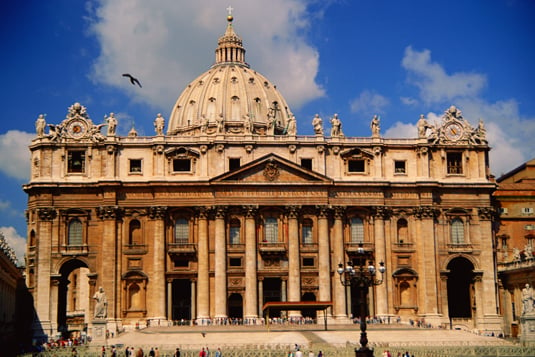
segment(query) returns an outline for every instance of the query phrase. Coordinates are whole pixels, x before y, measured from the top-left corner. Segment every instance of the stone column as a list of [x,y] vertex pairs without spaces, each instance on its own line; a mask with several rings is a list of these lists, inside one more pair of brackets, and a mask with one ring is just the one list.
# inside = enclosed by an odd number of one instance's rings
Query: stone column
[[45,334],[50,334],[52,321],[57,322],[57,316],[51,316],[50,312],[51,282],[51,260],[52,222],[57,216],[57,211],[52,208],[39,208],[37,211],[38,220],[37,229],[37,237],[38,241],[37,250],[37,270],[34,294],[36,313],[40,322],[40,326],[34,326],[34,330],[37,334],[41,327]]
[[258,311],[262,312],[261,313],[262,315],[263,301],[263,277],[259,277],[258,280]]
[[[61,275],[52,275],[50,281],[50,308],[51,324],[51,328],[55,333],[58,329],[58,323],[57,319],[58,313],[59,291],[60,291],[59,287],[61,282]],[[64,288],[63,292],[66,292],[66,288]],[[66,284],[66,282],[63,283]]]
[[191,279],[191,320],[195,319],[197,312],[196,305],[197,307],[197,297],[196,299],[197,294],[196,284],[196,279]]
[[172,287],[173,279],[167,279],[167,320],[173,321],[172,308]]
[[[332,267],[331,269],[336,272],[338,268],[338,264],[340,263],[344,265],[346,260],[344,251],[343,230],[343,224],[342,220],[344,216],[344,209],[341,207],[336,207],[334,211],[334,221],[332,233],[333,235],[332,244],[333,256]],[[334,298],[333,300],[334,314],[335,318],[340,319],[347,318],[346,309],[346,297],[345,295],[346,291],[345,287],[341,284],[338,278],[332,281]]]
[[[319,288],[318,297],[319,301],[331,301],[331,290],[330,251],[330,245],[328,221],[328,209],[325,207],[320,207],[318,214],[318,272]],[[332,315],[332,311],[330,309],[325,312],[329,315]],[[318,311],[323,315],[324,311]]]
[[[108,302],[107,309],[107,319],[112,320],[119,316],[115,310],[117,274],[115,262],[117,258],[116,254],[117,250],[117,220],[122,216],[122,210],[116,206],[102,206],[97,208],[97,216],[103,221],[102,224],[103,231],[101,245],[101,268],[99,274],[99,278],[100,282],[97,288],[103,287]],[[114,327],[109,330],[115,330]]]
[[[375,254],[375,265],[382,261],[386,262],[385,230],[384,220],[388,213],[384,207],[376,207],[374,217],[374,232]],[[376,314],[379,316],[383,316],[388,315],[388,306],[389,306],[387,289],[388,287],[386,276],[384,276],[385,281],[376,287]]]
[[[153,273],[150,285],[151,287],[150,292],[151,312],[149,312],[149,320],[165,320],[166,308],[165,288],[166,290],[165,280],[165,218],[167,207],[156,206],[158,207],[150,207],[149,218],[153,220],[153,252],[152,256],[153,264]],[[159,321],[156,323],[151,323],[151,325],[161,324]]]
[[418,313],[425,317],[429,322],[434,324],[436,322],[430,319],[433,316],[437,316],[440,310],[438,298],[438,290],[437,279],[439,279],[437,264],[436,247],[436,241],[434,228],[435,210],[431,207],[421,207],[416,210],[415,215],[419,220],[417,236],[416,249],[418,253],[418,271],[420,276],[418,280],[419,290]]
[[215,223],[215,318],[227,318],[227,282],[226,259],[227,259],[226,248],[225,219],[226,209],[227,208],[221,207],[216,208]]
[[208,212],[204,209],[199,209],[198,248],[198,255],[197,298],[197,319],[200,324],[200,319],[207,319],[210,317],[209,312],[209,301],[210,297],[209,284],[209,253],[208,230]]
[[[299,235],[298,220],[298,207],[293,206],[288,208],[288,245],[289,243],[288,252],[288,301],[293,302],[301,300],[300,271]],[[300,317],[301,315],[299,311],[289,311],[289,317]]]
[[251,207],[246,207],[245,210],[245,311],[244,318],[256,318],[258,315],[258,311],[261,311],[261,306],[258,310],[257,304],[258,300],[257,289],[257,255],[256,232],[255,217],[256,213],[256,209]]
[[479,241],[481,245],[481,253],[480,257],[482,276],[482,286],[483,306],[479,305],[477,308],[483,310],[483,316],[485,328],[496,332],[500,330],[500,325],[502,322],[498,314],[497,293],[497,288],[496,283],[497,279],[493,253],[495,250],[493,238],[492,223],[492,219],[494,212],[492,208],[488,207],[478,208],[479,224],[479,229],[474,229],[474,240]]

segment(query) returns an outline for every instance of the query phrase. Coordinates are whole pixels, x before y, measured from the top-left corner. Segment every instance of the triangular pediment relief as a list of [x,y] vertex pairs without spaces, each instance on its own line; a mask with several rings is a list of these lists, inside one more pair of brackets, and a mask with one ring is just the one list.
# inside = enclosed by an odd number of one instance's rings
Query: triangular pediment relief
[[255,183],[323,183],[329,184],[332,180],[325,176],[310,170],[304,168],[292,162],[274,154],[270,154],[253,161],[235,170],[223,174],[210,180],[213,183],[228,183],[232,182]]
[[373,159],[373,152],[369,150],[358,148],[350,148],[352,149],[345,150],[340,153],[340,156],[345,159],[350,158]]

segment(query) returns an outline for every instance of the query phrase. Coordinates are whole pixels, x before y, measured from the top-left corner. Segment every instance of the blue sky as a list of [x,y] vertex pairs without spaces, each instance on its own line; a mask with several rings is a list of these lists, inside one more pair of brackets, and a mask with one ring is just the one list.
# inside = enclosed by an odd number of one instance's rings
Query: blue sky
[[[386,137],[416,137],[415,123],[421,113],[436,122],[450,105],[456,105],[474,126],[481,117],[485,122],[491,147],[491,170],[497,177],[535,156],[535,0],[450,0],[446,1],[408,0],[215,0],[193,1],[162,0],[22,1],[0,1],[0,63],[2,83],[0,100],[3,117],[0,123],[0,229],[21,258],[24,253],[26,227],[24,215],[27,198],[21,187],[29,178],[29,153],[27,147],[35,133],[34,122],[39,114],[46,114],[47,123],[59,123],[64,119],[69,106],[78,101],[84,106],[95,123],[101,123],[105,115],[114,112],[119,120],[118,134],[125,135],[133,124],[141,135],[153,135],[152,122],[158,112],[167,118],[176,99],[187,84],[212,65],[218,37],[223,34],[226,24],[226,7],[234,7],[234,28],[244,41],[246,60],[252,68],[268,77],[284,95],[297,119],[298,135],[312,134],[311,119],[316,112],[326,119],[338,112],[346,136],[370,136],[369,123],[374,114],[381,115],[381,134]],[[134,73],[140,80],[144,88],[133,87],[121,74],[125,72]]]

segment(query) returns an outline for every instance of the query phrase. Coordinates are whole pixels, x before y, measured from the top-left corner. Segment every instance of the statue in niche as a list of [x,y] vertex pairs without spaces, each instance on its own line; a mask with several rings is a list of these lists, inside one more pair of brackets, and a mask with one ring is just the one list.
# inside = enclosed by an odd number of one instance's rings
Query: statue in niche
[[377,115],[373,115],[375,116],[373,117],[370,125],[372,133],[372,137],[379,137],[380,133],[380,120],[378,116]]
[[155,132],[157,136],[162,136],[165,124],[165,120],[160,112],[159,114],[158,112],[157,116],[154,121]]
[[103,287],[99,287],[99,290],[94,294],[93,299],[96,301],[95,306],[94,317],[97,318],[106,318],[107,316],[107,298],[105,293]]
[[323,123],[321,117],[320,118],[319,114],[315,114],[315,115],[312,121],[313,128],[316,135],[323,135]]
[[224,114],[220,113],[216,120],[217,126],[217,132],[220,133],[224,133],[224,120],[223,115]]
[[35,123],[36,133],[39,138],[42,138],[44,135],[44,131],[46,126],[46,122],[45,117],[43,114],[40,114]]

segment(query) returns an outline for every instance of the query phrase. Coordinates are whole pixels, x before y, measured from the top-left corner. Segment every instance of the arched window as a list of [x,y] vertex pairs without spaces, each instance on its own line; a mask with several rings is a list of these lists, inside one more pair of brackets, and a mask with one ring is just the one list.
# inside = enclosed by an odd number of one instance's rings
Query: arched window
[[141,224],[140,223],[137,219],[135,219],[130,222],[129,229],[129,244],[132,245],[138,245],[142,244]]
[[74,219],[70,221],[68,229],[68,245],[73,246],[79,246],[83,245],[82,226],[82,225],[81,221],[77,219]]
[[267,217],[265,220],[265,228],[264,237],[266,242],[273,243],[278,242],[278,222],[277,218],[273,217]]
[[175,222],[175,243],[188,243],[189,241],[189,226],[188,221],[184,218],[178,218]]
[[313,237],[312,233],[313,223],[311,219],[304,219],[302,223],[302,244],[312,244],[313,242]]
[[350,231],[351,235],[350,240],[351,238],[351,243],[363,243],[364,241],[364,225],[362,219],[358,217],[352,217],[350,221]]
[[232,219],[230,223],[229,232],[229,241],[231,245],[240,244],[240,231],[241,225],[239,220],[237,219]]
[[407,243],[408,241],[408,224],[406,219],[402,218],[397,221],[397,233],[398,243],[402,244],[403,243]]
[[460,244],[464,243],[464,226],[463,221],[459,218],[454,218],[451,222],[451,243],[454,244]]

